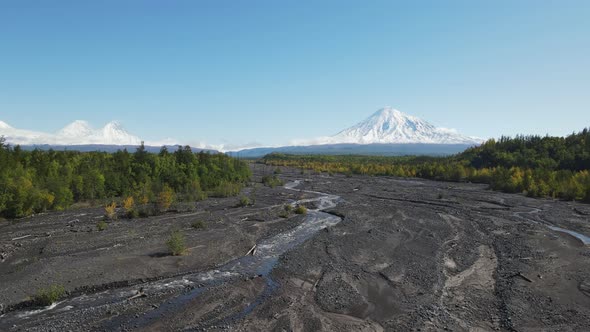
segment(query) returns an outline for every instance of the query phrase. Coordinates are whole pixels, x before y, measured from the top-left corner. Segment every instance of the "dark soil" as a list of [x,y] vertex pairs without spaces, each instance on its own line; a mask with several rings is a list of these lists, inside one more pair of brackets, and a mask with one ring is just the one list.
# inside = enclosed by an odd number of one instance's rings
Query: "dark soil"
[[[111,221],[105,231],[98,231],[96,225],[103,215],[102,209],[90,209],[40,215],[23,220],[0,223],[0,302],[5,313],[0,319],[0,330],[60,331],[111,330],[149,330],[328,331],[441,331],[590,331],[590,247],[572,235],[548,229],[549,224],[590,236],[590,206],[578,203],[536,199],[490,191],[483,185],[378,177],[302,174],[300,170],[283,169],[282,180],[304,180],[297,188],[341,196],[342,202],[325,212],[344,217],[340,223],[324,230],[282,256],[268,276],[242,275],[207,284],[182,286],[183,279],[199,271],[211,270],[247,253],[255,243],[299,225],[306,216],[279,217],[284,204],[315,195],[281,188],[256,187],[254,207],[237,207],[240,198],[210,199],[184,208],[190,211],[140,219]],[[68,298],[56,308],[35,313],[27,300],[40,288],[52,284],[64,285],[69,293]],[[189,250],[182,256],[169,256],[164,242],[174,228],[184,232]],[[275,169],[253,164],[256,180]],[[106,289],[130,300],[107,301]],[[190,225],[197,220],[204,220],[206,229],[195,229]],[[161,283],[182,285],[177,287],[154,287],[154,279]],[[106,299],[84,306],[84,298],[95,300],[102,297]],[[310,202],[307,207],[314,210],[317,202]],[[244,190],[249,196],[253,187]]]

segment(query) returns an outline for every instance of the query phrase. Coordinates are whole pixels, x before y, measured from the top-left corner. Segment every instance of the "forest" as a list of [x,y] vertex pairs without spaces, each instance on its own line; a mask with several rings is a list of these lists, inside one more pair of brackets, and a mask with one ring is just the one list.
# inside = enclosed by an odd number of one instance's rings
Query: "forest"
[[532,197],[549,197],[590,202],[590,134],[588,128],[578,133],[574,133],[566,137],[532,136],[501,137],[499,140],[491,139],[479,146],[470,148],[459,154],[447,157],[404,156],[398,157],[383,157],[348,155],[342,156],[269,154],[260,161],[268,165],[297,167],[321,172],[383,176],[414,177],[437,180],[462,182],[463,181],[489,184],[492,189],[512,193],[523,193]]
[[0,216],[6,218],[21,218],[32,214],[50,210],[64,210],[79,202],[102,202],[116,198],[125,198],[127,202],[133,201],[146,205],[164,197],[169,201],[191,201],[203,199],[210,195],[226,196],[237,195],[252,174],[246,163],[222,154],[194,153],[188,145],[170,153],[164,146],[158,154],[148,153],[142,143],[133,154],[124,149],[114,153],[41,150],[25,151],[19,147],[6,144],[4,138],[0,137]]

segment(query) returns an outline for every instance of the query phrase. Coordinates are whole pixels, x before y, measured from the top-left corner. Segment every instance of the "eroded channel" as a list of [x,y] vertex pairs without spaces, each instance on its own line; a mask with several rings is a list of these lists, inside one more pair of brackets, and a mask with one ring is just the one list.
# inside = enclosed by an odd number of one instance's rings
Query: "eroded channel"
[[277,285],[270,277],[270,273],[275,266],[280,256],[284,253],[303,242],[322,229],[338,224],[343,219],[339,217],[322,211],[336,206],[341,197],[320,192],[296,189],[302,182],[298,180],[286,184],[284,189],[318,195],[318,197],[291,202],[292,206],[314,202],[318,208],[308,210],[304,222],[289,230],[259,242],[250,254],[234,260],[218,268],[204,272],[177,277],[120,289],[113,289],[98,293],[79,296],[62,301],[49,307],[25,311],[13,311],[1,316],[0,329],[18,329],[21,324],[25,323],[34,325],[48,319],[56,320],[63,315],[73,315],[75,310],[82,311],[123,303],[140,293],[147,296],[161,292],[189,290],[169,300],[139,318],[135,316],[119,315],[104,323],[102,329],[115,330],[122,325],[144,326],[156,321],[168,312],[176,311],[209,288],[224,282],[230,282],[235,278],[240,278],[258,276],[263,277],[267,286],[261,295],[240,313],[224,320],[237,320],[248,314],[276,289]]

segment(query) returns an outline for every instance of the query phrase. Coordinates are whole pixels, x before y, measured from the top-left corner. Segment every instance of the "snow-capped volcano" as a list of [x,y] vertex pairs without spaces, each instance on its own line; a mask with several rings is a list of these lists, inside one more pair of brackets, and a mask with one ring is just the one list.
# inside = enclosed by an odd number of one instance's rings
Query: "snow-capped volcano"
[[106,144],[123,145],[137,145],[141,143],[141,140],[137,137],[127,132],[119,122],[114,121],[105,125],[100,131],[100,137],[105,141],[111,142]]
[[0,121],[0,136],[4,136],[8,143],[24,145],[40,145],[44,144],[53,145],[86,145],[90,144],[111,145],[138,145],[142,142],[140,138],[129,133],[124,129],[120,123],[114,121],[107,124],[102,128],[98,129],[93,129],[87,121],[77,120],[55,133],[46,133],[20,129],[13,128],[4,122]]
[[58,136],[70,138],[75,138],[84,137],[92,135],[93,131],[91,127],[88,122],[81,120],[76,120],[62,129],[57,133]]
[[370,144],[379,143],[417,143],[440,144],[478,144],[482,141],[477,138],[464,136],[453,130],[443,128],[439,128],[419,118],[404,113],[390,107],[385,107],[374,113],[369,118],[330,137],[326,140],[328,144],[343,143]]
[[5,123],[6,122],[0,121],[0,129],[12,129],[12,127]]

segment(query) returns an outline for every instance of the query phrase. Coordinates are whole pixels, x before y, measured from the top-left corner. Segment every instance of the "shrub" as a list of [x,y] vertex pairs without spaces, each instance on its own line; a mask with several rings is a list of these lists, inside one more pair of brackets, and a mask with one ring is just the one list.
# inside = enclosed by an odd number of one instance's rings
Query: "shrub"
[[293,209],[293,206],[291,204],[287,204],[284,206],[284,210],[289,213],[291,213]]
[[235,196],[239,194],[243,186],[239,183],[234,183],[223,181],[213,190],[212,196],[217,197],[230,197]]
[[126,217],[130,219],[133,219],[139,217],[140,213],[137,210],[133,209],[126,212]]
[[170,235],[170,236],[167,241],[166,244],[172,255],[176,256],[180,255],[186,250],[185,239],[183,233],[178,230],[174,230]]
[[249,196],[250,204],[251,205],[255,205],[256,203],[257,188],[257,184],[254,184],[254,185],[251,191]]
[[141,205],[147,205],[149,201],[149,196],[148,198],[147,194],[145,194],[141,196],[139,200]]
[[105,217],[110,220],[114,220],[117,219],[116,208],[116,204],[117,203],[113,202],[112,203],[105,206]]
[[125,210],[125,214],[128,218],[133,219],[131,218],[137,217],[137,213],[135,210],[135,204],[133,196],[129,196],[123,200],[123,207]]
[[273,188],[277,186],[280,186],[284,184],[282,180],[281,180],[275,175],[271,176],[267,175],[268,176],[263,176],[262,181],[262,183],[269,187]]
[[277,174],[281,174],[281,172],[282,172],[280,168],[277,167],[274,171],[273,173],[279,175]]
[[307,208],[304,206],[301,205],[297,206],[297,207],[294,212],[297,214],[305,215],[307,212]]
[[51,285],[50,287],[44,288],[38,290],[34,298],[34,302],[40,305],[44,306],[48,306],[52,304],[62,298],[65,294],[65,288],[61,285]]
[[162,189],[162,190],[158,195],[157,203],[158,209],[161,212],[166,212],[170,207],[173,201],[174,193],[172,189],[167,185],[165,185]]
[[288,218],[290,214],[288,214],[290,213],[284,210],[283,210],[279,213],[279,217],[284,218]]
[[197,229],[202,229],[206,228],[206,226],[205,222],[201,220],[196,220],[198,221],[194,221],[191,225],[192,228]]
[[246,196],[242,196],[240,199],[239,204],[237,204],[241,207],[245,207],[251,204],[250,201],[250,199]]
[[97,223],[97,227],[98,231],[102,231],[107,229],[108,225],[105,221],[101,221]]

